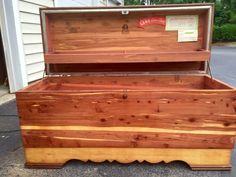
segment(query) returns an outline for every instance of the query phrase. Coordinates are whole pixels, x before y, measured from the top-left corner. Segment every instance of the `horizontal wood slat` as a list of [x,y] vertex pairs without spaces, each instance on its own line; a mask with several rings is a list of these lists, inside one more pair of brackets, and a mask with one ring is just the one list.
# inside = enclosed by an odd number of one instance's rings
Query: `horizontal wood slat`
[[182,114],[204,115],[219,114],[235,114],[236,110],[234,106],[233,100],[235,96],[235,92],[221,92],[217,91],[213,92],[201,91],[197,92],[185,91],[176,92],[146,91],[131,91],[127,92],[127,98],[124,98],[124,91],[116,91],[99,92],[95,91],[84,93],[73,93],[69,92],[55,93],[25,93],[23,97],[19,94],[18,98],[20,101],[18,104],[19,109],[22,116],[27,116],[34,117],[47,115],[49,113],[55,116],[59,114],[63,116],[68,113],[79,116],[88,115],[104,114],[109,115],[120,115],[129,113],[134,115],[143,114],[155,114],[159,113]]
[[46,54],[44,55],[46,64],[47,63],[126,63],[145,62],[158,62],[165,62],[196,61],[202,61],[209,60],[210,58],[210,52],[208,51],[197,51],[195,52],[164,53],[113,53],[115,54],[109,53],[100,53],[92,52],[94,53],[68,54]]
[[[60,77],[48,77],[44,79],[39,83],[33,84],[30,86],[30,90],[34,90],[36,92],[52,90],[57,91],[63,91],[68,90],[72,92],[76,89],[78,92],[85,91],[85,86],[91,90],[99,90],[96,88],[101,88],[112,91],[119,89],[119,90],[124,89],[133,88],[135,91],[137,87],[141,88],[142,87],[149,90],[153,90],[155,89],[147,89],[150,88],[156,88],[155,90],[157,91],[161,88],[166,90],[170,89],[172,90],[177,88],[196,89],[206,89],[209,87],[205,87],[204,79],[203,75],[202,77],[191,75],[186,76],[184,75],[170,75],[166,76],[164,75],[160,76],[143,74],[142,73],[138,75],[128,76],[125,77],[121,75],[115,76],[105,76],[101,75],[85,76]],[[210,87],[209,89],[218,89],[223,88],[224,84],[214,84],[214,87]],[[211,80],[212,84],[216,81],[215,80]],[[27,92],[27,89],[22,90]],[[83,86],[83,90],[81,87],[79,86]]]
[[23,130],[42,130],[46,131],[50,130],[57,131],[63,130],[74,131],[90,131],[92,130],[96,132],[106,131],[111,132],[128,132],[126,133],[135,132],[144,133],[148,132],[153,133],[173,133],[190,134],[197,135],[195,134],[202,135],[236,135],[236,131],[234,130],[230,131],[218,130],[195,130],[194,128],[190,130],[183,130],[179,129],[177,130],[173,128],[160,128],[140,127],[124,127],[120,126],[112,127],[107,127],[87,126],[72,126],[74,125],[66,126],[32,126],[22,125],[21,128]]
[[236,131],[236,115],[230,115],[232,114],[224,115],[217,114],[211,115],[197,115],[188,114],[190,115],[180,114],[169,114],[159,113],[157,114],[140,114],[136,115],[132,114],[120,115],[110,115],[106,114],[98,115],[86,115],[82,116],[74,115],[63,115],[51,114],[51,117],[42,115],[37,117],[31,117],[22,115],[20,119],[21,124],[27,127],[32,125],[32,128],[36,126],[41,126],[43,127],[48,125],[57,127],[64,126],[87,126],[87,125],[99,127],[140,127],[159,128],[163,128],[172,127],[173,130],[206,130],[213,131],[211,130],[220,131]]
[[22,129],[23,143],[26,148],[35,147],[42,147],[46,148],[51,147],[111,147],[117,147],[156,148],[206,148],[223,149],[233,148],[234,144],[234,139],[235,135],[230,135],[222,134],[224,135],[204,134],[191,134],[191,130],[187,133],[183,134],[179,133],[173,133],[172,134],[170,130],[169,133],[149,132],[133,132],[117,131],[119,132],[112,131],[112,127],[110,131],[97,131],[92,128],[88,127],[88,131],[83,131],[79,130],[75,131],[69,131],[63,130],[63,125],[61,130],[30,130],[26,130]]

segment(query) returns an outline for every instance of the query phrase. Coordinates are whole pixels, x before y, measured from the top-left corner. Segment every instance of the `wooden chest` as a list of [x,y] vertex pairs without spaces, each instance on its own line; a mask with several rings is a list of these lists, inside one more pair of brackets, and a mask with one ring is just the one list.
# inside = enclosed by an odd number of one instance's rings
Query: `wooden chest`
[[176,160],[184,161],[193,169],[230,169],[231,165],[230,159],[236,133],[236,90],[224,83],[214,79],[208,74],[211,46],[211,39],[213,20],[213,4],[193,4],[191,5],[175,5],[93,8],[51,8],[41,9],[41,17],[46,68],[45,77],[16,93],[17,104],[19,113],[21,132],[25,152],[26,166],[31,167],[59,167],[72,159],[87,161],[102,162],[106,160],[124,163],[129,163],[134,161],[155,163],[163,161],[167,163]]

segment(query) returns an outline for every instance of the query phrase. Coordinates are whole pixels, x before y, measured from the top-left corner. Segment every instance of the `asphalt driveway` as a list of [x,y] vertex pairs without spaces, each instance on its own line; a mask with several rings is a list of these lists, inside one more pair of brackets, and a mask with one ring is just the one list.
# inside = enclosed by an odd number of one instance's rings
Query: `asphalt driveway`
[[[232,160],[233,168],[231,172],[227,171],[192,171],[184,162],[175,162],[168,164],[161,163],[157,164],[141,163],[122,164],[116,163],[94,163],[90,162],[86,163],[75,161],[68,163],[61,169],[24,169],[24,154],[21,142],[16,108],[15,101],[12,101],[0,106],[0,177],[18,177],[22,176],[27,177],[42,177],[46,176],[55,177],[67,176],[74,177],[72,176],[85,177],[166,177],[164,176],[173,177],[227,177],[231,176],[236,177],[236,150],[232,155]],[[212,52],[212,61],[211,65],[213,76],[226,82],[236,87],[236,48],[215,47]]]

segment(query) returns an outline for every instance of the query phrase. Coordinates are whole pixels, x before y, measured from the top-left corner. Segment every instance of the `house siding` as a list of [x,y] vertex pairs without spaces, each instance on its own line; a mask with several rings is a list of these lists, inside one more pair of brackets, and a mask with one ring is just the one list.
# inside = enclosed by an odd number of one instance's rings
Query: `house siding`
[[39,1],[31,0],[18,0],[21,29],[23,45],[24,49],[26,68],[27,72],[27,76],[28,82],[33,82],[31,81],[37,80],[43,77],[44,67],[43,49],[41,31],[40,23],[39,8],[46,7],[53,7],[54,5],[54,0],[37,0]]
[[66,0],[68,1],[64,0],[55,0],[56,2],[56,6],[64,7],[71,6],[92,6],[93,4],[93,0],[85,0],[87,1],[83,0]]
[[87,1],[83,0],[55,0],[55,5],[58,7],[75,6],[115,6],[117,5],[117,1],[121,3],[122,6],[124,4],[124,0],[85,0]]
[[39,8],[46,7],[53,7],[54,3],[58,6],[105,6],[108,1],[108,5],[116,5],[114,1],[108,0],[110,1],[102,0],[69,0],[71,1],[59,0],[18,0],[20,21],[22,36],[23,46],[24,50],[27,76],[28,82],[31,82],[39,79],[43,77],[44,69],[44,61],[43,50],[41,30],[40,23]]

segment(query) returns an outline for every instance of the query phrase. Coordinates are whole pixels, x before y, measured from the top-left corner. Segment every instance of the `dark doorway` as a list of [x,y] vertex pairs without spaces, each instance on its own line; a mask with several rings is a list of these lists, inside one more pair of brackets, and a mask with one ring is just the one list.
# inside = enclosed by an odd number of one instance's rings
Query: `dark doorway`
[[7,82],[7,71],[6,69],[5,58],[3,45],[1,32],[0,30],[0,86],[3,85],[7,86],[5,85],[9,84]]

